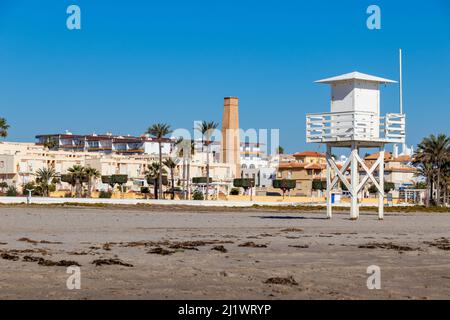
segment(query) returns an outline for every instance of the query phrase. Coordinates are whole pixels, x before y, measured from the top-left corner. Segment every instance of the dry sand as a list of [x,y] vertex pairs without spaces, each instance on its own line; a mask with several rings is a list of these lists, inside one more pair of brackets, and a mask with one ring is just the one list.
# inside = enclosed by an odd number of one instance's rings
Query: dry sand
[[[216,209],[199,213],[192,210],[161,208],[154,210],[134,208],[116,208],[0,207],[0,295],[1,299],[256,299],[430,299],[450,297],[450,214],[387,214],[385,221],[378,221],[375,214],[363,214],[358,221],[350,221],[346,213],[336,214],[332,220],[323,219],[324,213],[302,213],[277,211]],[[66,286],[67,275],[65,266],[46,266],[23,260],[26,255],[52,261],[69,260],[78,262],[81,266],[81,290],[68,290]],[[378,265],[381,269],[381,290],[367,290],[368,265]],[[108,265],[94,266],[94,259],[119,259],[134,266]],[[298,284],[269,284],[264,281],[274,277],[289,278]],[[247,242],[265,246],[239,246]],[[157,254],[167,251],[172,254],[165,255]]]

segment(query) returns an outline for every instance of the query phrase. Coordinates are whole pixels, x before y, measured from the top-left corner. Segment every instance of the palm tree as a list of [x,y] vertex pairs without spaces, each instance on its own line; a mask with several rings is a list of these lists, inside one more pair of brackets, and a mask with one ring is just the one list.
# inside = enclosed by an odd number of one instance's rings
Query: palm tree
[[192,140],[184,140],[180,142],[179,147],[179,151],[178,156],[182,158],[183,160],[183,178],[184,184],[183,188],[185,192],[184,195],[185,195],[184,199],[189,199],[190,197],[190,165],[192,157],[195,153],[195,142]]
[[81,198],[82,194],[82,186],[83,182],[86,177],[86,173],[84,167],[80,165],[75,165],[67,170],[72,177],[75,184],[75,190],[76,196],[77,198]]
[[6,138],[8,135],[8,130],[10,127],[7,123],[5,118],[0,118],[0,137],[2,138]]
[[210,166],[209,162],[210,146],[212,142],[211,139],[214,130],[218,128],[218,124],[213,121],[210,122],[204,121],[198,125],[197,129],[202,135],[202,145],[205,145],[207,148],[207,153],[206,174],[206,192],[205,199],[208,200],[209,188],[209,176]]
[[178,164],[178,160],[174,160],[173,158],[167,158],[163,163],[167,168],[168,166],[171,176],[172,195],[171,197],[173,201],[175,197],[175,186],[174,171]]
[[101,173],[97,169],[90,167],[86,167],[84,171],[85,171],[85,174],[88,180],[88,197],[91,197],[92,189],[92,182],[101,177]]
[[0,183],[0,189],[3,194],[5,190],[5,189],[9,187],[8,186],[7,182],[3,181],[1,182]]
[[[162,143],[164,138],[172,132],[170,128],[170,125],[163,123],[158,123],[153,125],[148,128],[147,133],[157,141],[159,146],[159,166],[161,169],[162,165]],[[158,175],[159,195],[161,199],[162,197],[162,170],[159,170]]]
[[49,196],[49,190],[50,186],[53,182],[54,177],[55,178],[56,174],[54,169],[52,168],[42,168],[38,170],[37,170],[35,174],[36,178],[36,181],[42,190],[42,194],[45,198]]
[[[162,178],[162,174],[166,173],[164,168],[161,169],[160,163],[156,162],[152,162],[149,166],[147,171],[145,171],[145,176],[148,183],[150,184],[150,181],[153,181],[154,189],[154,195],[155,199],[158,199],[158,186],[158,182],[160,175]],[[162,184],[162,180],[161,178],[161,182]]]
[[431,163],[427,162],[423,163],[416,163],[417,171],[416,175],[419,176],[424,177],[427,188],[427,193],[426,204],[427,208],[430,204],[430,202],[433,190],[433,184],[435,173],[435,171]]
[[430,198],[432,197],[433,191],[433,186],[435,186],[436,196],[435,201],[437,205],[441,205],[441,190],[445,165],[450,159],[450,138],[444,134],[440,134],[436,136],[432,134],[428,137],[424,138],[418,146],[417,150],[414,156],[413,164],[417,165],[420,171],[422,170],[430,186],[431,192]]

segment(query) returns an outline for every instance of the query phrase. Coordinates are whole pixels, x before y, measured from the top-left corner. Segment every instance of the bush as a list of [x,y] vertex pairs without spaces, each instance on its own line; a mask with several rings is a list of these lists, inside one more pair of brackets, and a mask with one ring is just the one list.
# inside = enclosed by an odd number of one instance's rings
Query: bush
[[326,182],[327,181],[317,180],[313,180],[312,185],[312,189],[315,190],[326,190],[327,187]]
[[100,191],[99,196],[99,198],[110,198],[112,197],[112,193],[108,191]]
[[[384,182],[384,192],[386,193],[390,192],[390,191],[395,189],[395,184],[388,182]],[[368,188],[369,193],[373,194],[378,193],[378,190],[374,184],[373,184]]]
[[[207,180],[206,177],[195,177],[193,178],[192,179],[192,183],[195,184],[206,184]],[[209,181],[210,184],[212,182],[212,178],[210,176]]]
[[193,194],[193,200],[204,200],[204,196],[202,192],[197,190],[195,190]]
[[33,182],[29,182],[25,184],[22,189],[22,193],[24,196],[28,196],[28,194],[29,194],[27,190],[33,190],[32,192],[32,196],[42,196],[42,189]]
[[17,190],[18,189],[14,186],[9,186],[6,193],[6,196],[11,197],[16,197],[18,193]]
[[125,184],[127,183],[128,179],[128,175],[118,174],[114,175],[112,175],[110,179],[115,183],[120,185]]
[[296,185],[296,181],[295,180],[283,179],[280,180],[278,179],[274,180],[273,181],[273,187],[276,188],[281,189],[284,191],[292,189],[294,189]]
[[395,185],[394,183],[386,182],[384,184],[384,192],[386,193],[390,192],[390,191],[395,189]]
[[8,184],[6,182],[2,181],[1,183],[0,181],[0,189],[2,192],[6,189],[8,188]]
[[234,187],[238,187],[236,188],[243,187],[241,188],[247,189],[253,187],[254,187],[255,183],[254,179],[246,178],[240,178],[238,179],[234,179],[233,182]]
[[232,188],[230,192],[230,195],[239,195],[240,193],[239,189],[237,188]]

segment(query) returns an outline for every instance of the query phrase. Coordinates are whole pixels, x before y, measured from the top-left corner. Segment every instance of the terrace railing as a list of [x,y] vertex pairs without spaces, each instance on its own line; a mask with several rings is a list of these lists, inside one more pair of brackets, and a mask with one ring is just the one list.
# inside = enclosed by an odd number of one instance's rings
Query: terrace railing
[[335,112],[312,114],[306,114],[306,139],[308,143],[321,143],[337,141],[380,141],[388,143],[403,143],[405,136],[405,115],[399,114],[388,113],[385,117],[381,117],[375,113],[359,111],[352,111],[350,112]]

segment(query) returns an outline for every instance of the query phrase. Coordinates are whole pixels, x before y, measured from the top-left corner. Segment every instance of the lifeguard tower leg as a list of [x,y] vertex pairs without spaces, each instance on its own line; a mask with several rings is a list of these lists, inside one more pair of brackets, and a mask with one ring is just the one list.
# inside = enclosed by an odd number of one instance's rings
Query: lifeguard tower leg
[[332,161],[331,156],[332,158],[332,149],[330,145],[327,145],[327,150],[326,154],[327,166],[326,177],[327,181],[326,186],[326,191],[327,211],[327,218],[330,219],[332,218],[332,211],[331,192],[332,188],[331,183],[332,183],[331,178],[331,165],[330,161]]
[[356,156],[358,152],[358,148],[356,143],[352,143],[351,160],[351,190],[349,190],[351,194],[351,198],[350,219],[354,220],[358,219],[359,215],[358,192],[359,177],[358,166],[358,162]]
[[384,190],[384,155],[385,151],[384,150],[384,146],[380,148],[379,156],[380,158],[379,171],[378,169],[379,175],[379,181],[380,189],[378,195],[379,204],[378,212],[378,216],[379,220],[383,220],[384,218],[384,197],[385,199]]

